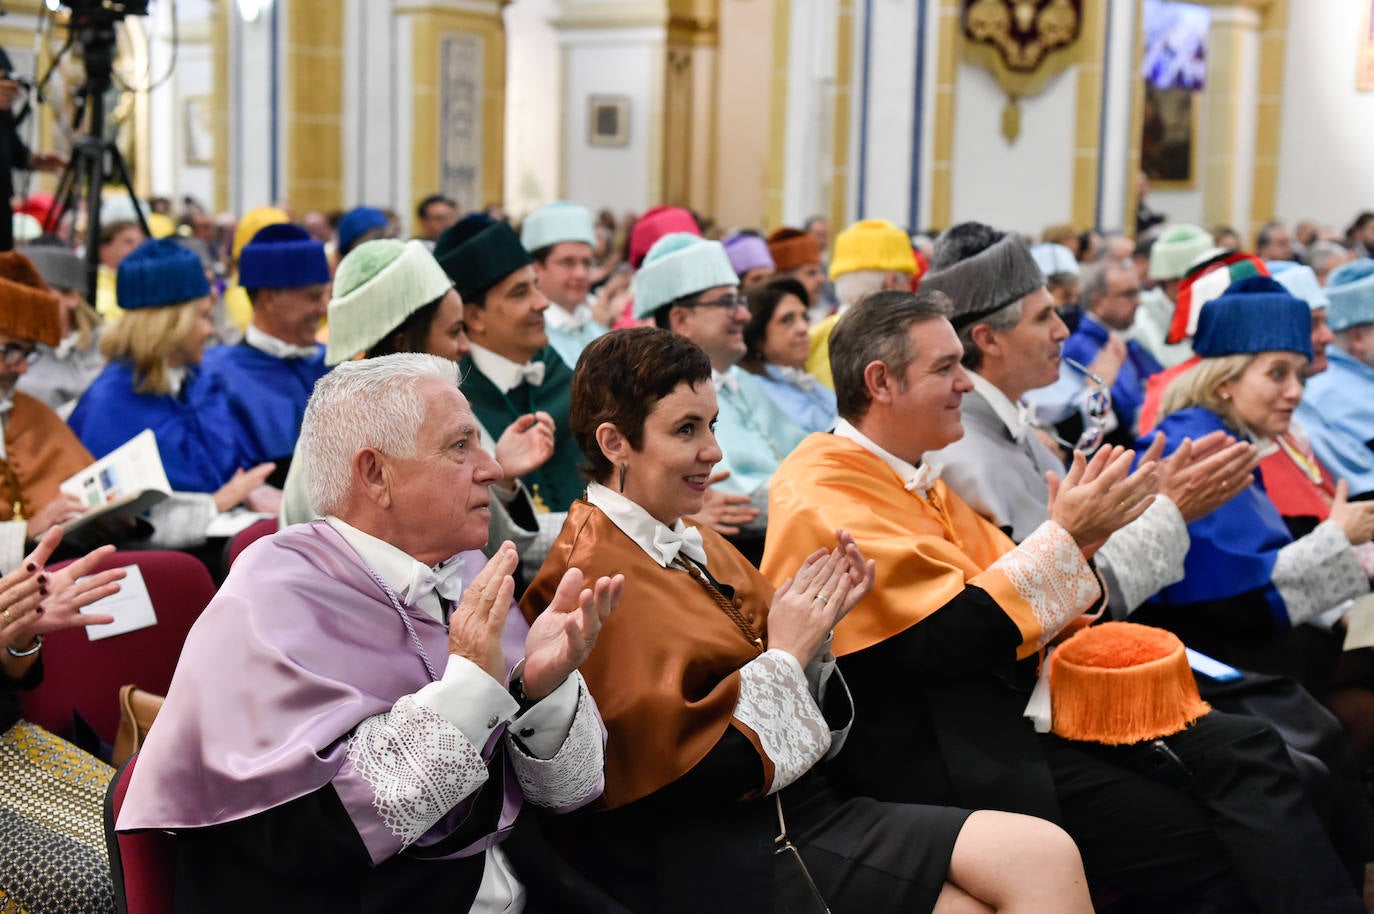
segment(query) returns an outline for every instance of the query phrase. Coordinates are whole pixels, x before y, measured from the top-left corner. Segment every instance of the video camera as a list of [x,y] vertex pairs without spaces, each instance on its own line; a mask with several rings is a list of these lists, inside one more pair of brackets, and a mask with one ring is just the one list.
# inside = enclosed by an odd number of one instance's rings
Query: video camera
[[148,0],[62,0],[62,4],[71,10],[71,27],[75,29],[118,22],[130,15],[143,16],[148,14]]

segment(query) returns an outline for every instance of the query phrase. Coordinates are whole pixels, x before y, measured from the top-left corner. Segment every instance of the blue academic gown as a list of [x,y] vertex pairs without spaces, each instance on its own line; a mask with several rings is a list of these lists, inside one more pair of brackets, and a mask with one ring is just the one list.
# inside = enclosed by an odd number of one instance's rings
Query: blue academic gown
[[[566,314],[558,305],[551,303],[549,309],[545,312],[546,328],[549,345],[569,368],[575,367],[583,349],[593,341],[608,332],[610,329],[589,317],[578,327],[574,327],[572,319],[563,320],[558,316]],[[579,307],[588,308],[593,299],[589,298],[587,304]]]
[[236,345],[219,346],[207,351],[202,366],[204,373],[218,380],[227,397],[231,411],[241,431],[244,450],[252,466],[269,461],[289,460],[294,451],[306,405],[315,383],[331,369],[324,362],[325,348],[317,345],[315,354],[311,357],[284,359],[267,353],[244,342]]
[[68,422],[74,432],[94,457],[101,458],[145,429],[153,429],[168,481],[174,491],[213,493],[229,480],[238,468],[252,466],[252,461],[244,455],[227,397],[217,380],[191,366],[178,396],[137,393],[134,389],[134,373],[131,364],[122,360],[109,363],[82,396]]
[[768,395],[784,415],[808,432],[828,432],[834,428],[837,418],[836,394],[816,380],[809,390],[803,390],[783,378],[775,365],[764,365],[764,374],[750,375]]
[[[1134,431],[1139,410],[1144,401],[1146,380],[1163,369],[1159,362],[1142,346],[1134,340],[1128,340],[1126,357],[1111,390],[1113,408],[1121,428]],[[1109,330],[1091,315],[1084,312],[1075,332],[1063,343],[1062,356],[1088,366],[1109,340]]]
[[1328,369],[1309,379],[1296,415],[1310,440],[1316,455],[1337,479],[1347,479],[1352,495],[1374,491],[1374,450],[1366,443],[1374,440],[1374,370],[1334,345],[1327,347]]
[[781,461],[806,437],[807,432],[783,414],[753,376],[733,365],[725,375],[736,378],[738,391],[723,387],[717,392],[719,414],[715,434],[724,456],[715,471],[729,470],[731,475],[716,486],[725,492],[749,495],[766,488]]
[[[1264,488],[1257,468],[1254,484],[1209,514],[1187,525],[1192,543],[1185,559],[1184,579],[1162,590],[1146,604],[1161,609],[1203,604],[1217,605],[1245,594],[1252,594],[1251,607],[1257,607],[1261,600],[1268,613],[1249,614],[1250,629],[1263,628],[1271,634],[1280,634],[1290,628],[1287,610],[1280,593],[1271,580],[1279,550],[1293,542],[1293,537]],[[1185,438],[1197,440],[1214,431],[1222,430],[1232,434],[1217,415],[1197,406],[1171,414],[1156,429],[1166,435],[1165,455],[1173,452]],[[1215,636],[1226,638],[1224,628],[1235,623],[1217,618]],[[1153,438],[1153,433],[1138,442],[1138,453],[1143,453]],[[1141,621],[1148,620],[1151,613],[1146,612]],[[1194,620],[1206,627],[1206,619]]]

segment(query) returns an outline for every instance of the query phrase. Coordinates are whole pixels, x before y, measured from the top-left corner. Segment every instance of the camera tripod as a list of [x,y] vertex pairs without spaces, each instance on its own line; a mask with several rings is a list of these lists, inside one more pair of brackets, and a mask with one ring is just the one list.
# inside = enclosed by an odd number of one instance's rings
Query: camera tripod
[[87,302],[95,303],[100,260],[101,204],[104,184],[115,179],[126,188],[131,198],[138,223],[146,236],[150,235],[145,216],[135,195],[129,168],[116,143],[105,136],[105,95],[111,86],[116,40],[113,20],[83,25],[79,32],[87,78],[77,94],[83,102],[78,105],[75,126],[79,129],[85,116],[89,112],[89,128],[74,144],[69,162],[59,181],[54,204],[44,226],[45,233],[52,233],[66,212],[76,212],[82,198],[86,201],[87,221],[85,248]]

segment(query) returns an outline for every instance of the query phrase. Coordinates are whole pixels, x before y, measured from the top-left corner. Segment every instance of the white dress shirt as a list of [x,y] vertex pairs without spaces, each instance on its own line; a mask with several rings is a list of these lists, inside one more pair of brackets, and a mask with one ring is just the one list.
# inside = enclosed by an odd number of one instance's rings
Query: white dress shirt
[[[577,707],[581,678],[575,673],[549,695],[521,714],[518,702],[503,685],[469,659],[451,653],[441,679],[426,685],[414,694],[414,699],[452,723],[480,751],[495,728],[502,722],[510,722],[510,732],[519,731],[522,742],[536,758],[552,759],[568,736]],[[363,560],[403,600],[443,623],[444,619],[438,592],[429,588],[416,599],[409,593],[414,583],[427,577],[426,572],[449,578],[460,563],[456,557],[432,567],[424,565],[395,546],[362,531],[331,515],[325,518]],[[470,911],[474,914],[518,914],[524,909],[525,892],[500,846],[489,849],[480,887]]]

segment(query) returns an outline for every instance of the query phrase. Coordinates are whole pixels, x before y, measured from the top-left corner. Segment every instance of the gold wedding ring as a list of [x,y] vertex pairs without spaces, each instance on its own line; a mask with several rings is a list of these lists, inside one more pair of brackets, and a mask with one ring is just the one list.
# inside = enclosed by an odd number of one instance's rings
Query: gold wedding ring
[[3,608],[3,620],[4,624],[8,625],[11,621],[10,614],[10,610],[7,608]]

